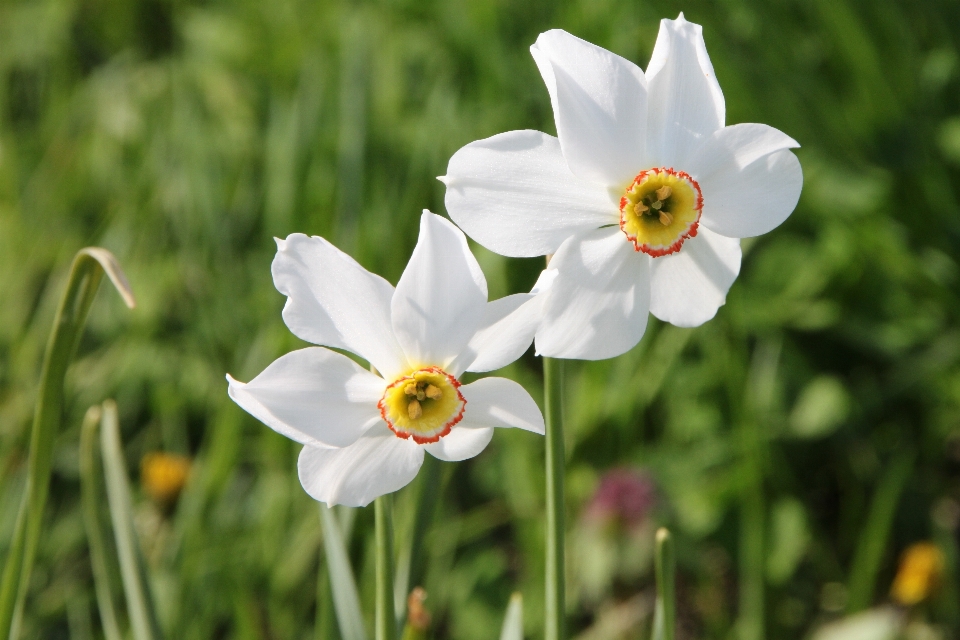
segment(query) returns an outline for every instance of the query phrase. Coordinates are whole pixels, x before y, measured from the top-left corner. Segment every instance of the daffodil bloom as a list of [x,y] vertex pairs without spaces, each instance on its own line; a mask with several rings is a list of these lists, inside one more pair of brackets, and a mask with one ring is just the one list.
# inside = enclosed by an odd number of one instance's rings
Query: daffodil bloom
[[681,14],[677,20],[663,20],[646,74],[630,61],[557,29],[542,34],[530,49],[551,97],[558,138],[535,131],[512,131],[466,145],[451,158],[446,177],[446,206],[452,219],[479,243],[503,255],[519,257],[554,254],[549,267],[556,274],[545,301],[544,320],[536,335],[537,352],[552,357],[598,359],[616,356],[637,344],[645,329],[649,312],[662,320],[684,327],[700,325],[714,316],[738,274],[741,261],[740,238],[764,234],[782,223],[796,206],[803,181],[799,162],[789,149],[799,145],[784,133],[763,124],[725,125],[725,101],[705,47],[700,26],[686,21]]
[[367,270],[322,238],[295,234],[277,242],[278,252],[272,266],[274,284],[288,298],[282,319],[294,334],[309,342],[352,352],[371,364],[372,373],[344,355],[323,347],[308,347],[282,356],[247,384],[228,377],[230,398],[275,431],[304,444],[298,463],[300,482],[310,495],[326,504],[364,505],[409,483],[416,476],[426,452],[442,460],[456,461],[474,457],[490,443],[494,427],[514,427],[542,434],[545,426],[538,405],[517,382],[490,376],[465,385],[458,380],[465,371],[482,372],[504,367],[528,349],[540,320],[540,298],[520,293],[488,303],[486,280],[461,231],[447,220],[426,211],[421,218],[420,238],[396,288]]

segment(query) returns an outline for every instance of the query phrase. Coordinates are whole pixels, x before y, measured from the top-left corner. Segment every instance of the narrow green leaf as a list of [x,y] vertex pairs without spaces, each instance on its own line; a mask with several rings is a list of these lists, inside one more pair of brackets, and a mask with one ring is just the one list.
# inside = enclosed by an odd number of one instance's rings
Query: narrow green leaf
[[122,579],[133,636],[137,640],[155,640],[161,637],[146,577],[146,572],[135,533],[126,463],[121,442],[116,404],[111,399],[103,403],[101,426],[101,443],[108,500],[120,565]]
[[376,640],[396,640],[396,622],[394,606],[394,588],[393,569],[394,563],[393,544],[392,509],[391,495],[376,497],[375,504],[376,579],[376,623],[375,632]]
[[17,640],[25,600],[36,552],[49,485],[54,445],[62,414],[65,376],[104,272],[120,293],[128,307],[133,308],[135,301],[127,280],[113,255],[105,249],[92,247],[81,250],[74,259],[66,288],[60,302],[46,349],[31,434],[26,487],[17,518],[0,585],[0,638]]
[[511,597],[506,612],[503,624],[501,631],[500,640],[523,640],[523,600],[521,592],[514,592]]
[[324,545],[336,615],[343,640],[367,640],[368,636],[364,626],[356,583],[340,526],[334,512],[321,502],[319,506],[324,537]]
[[103,480],[96,438],[102,414],[101,406],[92,406],[86,413],[81,430],[80,453],[80,467],[82,507],[93,573],[96,597],[103,630],[106,640],[122,640],[122,636],[116,616],[110,582],[110,573],[107,562],[107,544],[100,517]]
[[914,456],[913,451],[906,451],[899,454],[897,458],[889,465],[878,486],[869,510],[868,516],[860,537],[853,561],[849,579],[849,597],[847,607],[847,613],[854,613],[865,609],[870,606],[876,586],[876,580],[887,544],[900,496],[909,478],[913,466]]

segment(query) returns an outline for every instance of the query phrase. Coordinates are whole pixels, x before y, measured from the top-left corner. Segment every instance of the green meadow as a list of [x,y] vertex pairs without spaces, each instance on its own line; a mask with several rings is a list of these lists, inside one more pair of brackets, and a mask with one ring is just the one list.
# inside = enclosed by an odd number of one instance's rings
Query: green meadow
[[[797,139],[805,183],[798,207],[785,224],[765,236],[745,241],[742,271],[715,319],[693,330],[652,320],[640,345],[614,360],[567,363],[565,398],[568,625],[571,640],[649,639],[653,615],[655,530],[669,526],[677,548],[677,639],[798,640],[847,615],[886,612],[898,618],[896,634],[830,638],[944,640],[960,637],[960,5],[952,0],[523,0],[3,0],[0,4],[0,566],[8,556],[28,472],[28,451],[45,347],[75,253],[87,245],[108,248],[122,266],[138,303],[132,311],[104,278],[69,370],[51,460],[52,473],[18,638],[107,640],[101,599],[113,601],[122,638],[134,624],[105,492],[99,498],[106,572],[96,580],[81,490],[83,421],[88,408],[113,399],[118,410],[118,456],[131,492],[129,517],[159,638],[191,640],[357,640],[342,631],[324,532],[337,523],[354,572],[367,636],[372,638],[375,586],[373,506],[322,514],[296,478],[300,446],[263,426],[227,398],[226,373],[246,382],[284,353],[306,346],[285,327],[270,270],[278,238],[296,232],[323,236],[395,285],[415,244],[422,209],[445,214],[443,176],[450,156],[468,142],[517,128],[556,133],[549,97],[528,49],[540,32],[559,27],[646,67],[662,17],[699,22],[727,104],[727,124],[762,121]],[[503,429],[480,456],[460,464],[430,460],[413,483],[393,496],[398,575],[427,592],[428,639],[497,639],[512,592],[522,593],[524,638],[544,637],[544,438],[518,429]],[[495,298],[529,290],[543,267],[543,259],[507,259],[471,243]],[[922,541],[935,544],[942,565],[927,572],[916,603],[892,592],[904,552]],[[158,496],[145,464],[156,451],[186,457],[191,467],[179,495]],[[532,350],[500,373],[521,383],[542,402],[542,364]],[[641,507],[603,502],[612,478],[624,479]]]

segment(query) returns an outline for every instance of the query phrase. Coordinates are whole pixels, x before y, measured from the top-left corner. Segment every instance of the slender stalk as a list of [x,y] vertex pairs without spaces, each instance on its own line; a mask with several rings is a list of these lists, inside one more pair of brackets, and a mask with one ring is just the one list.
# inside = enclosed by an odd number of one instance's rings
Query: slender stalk
[[394,606],[393,549],[393,534],[391,504],[389,495],[385,495],[375,499],[376,579],[376,585],[375,636],[376,640],[396,640],[396,622]]
[[657,595],[653,636],[654,640],[674,640],[676,624],[675,587],[675,557],[671,533],[665,528],[660,528],[656,535],[655,564]]
[[97,438],[97,433],[102,413],[100,406],[93,406],[87,412],[82,425],[80,448],[80,466],[82,509],[93,573],[96,598],[100,615],[101,623],[106,640],[122,640],[122,636],[115,612],[107,556],[107,544],[101,521],[101,515],[103,482]]
[[849,579],[849,597],[847,607],[847,613],[854,613],[865,609],[870,606],[876,587],[876,582],[885,549],[886,549],[898,502],[912,470],[914,459],[914,453],[909,450],[900,453],[888,467],[881,480],[871,503],[867,520],[862,530],[853,561]]
[[546,445],[546,560],[545,640],[566,640],[565,609],[565,588],[564,535],[565,531],[564,468],[565,453],[562,420],[563,364],[561,360],[543,357],[545,399]]
[[46,349],[32,428],[25,491],[18,514],[0,585],[0,639],[16,640],[35,557],[49,485],[54,445],[62,414],[65,376],[102,277],[106,273],[129,307],[134,308],[135,302],[127,280],[113,255],[102,248],[86,248],[79,251],[73,262],[67,286],[61,299]]
[[424,541],[430,528],[440,495],[441,475],[440,461],[429,454],[425,459],[418,476],[419,490],[415,513],[406,549],[398,555],[397,569],[395,577],[394,600],[399,626],[403,628],[407,617],[406,602],[412,588],[422,585],[424,570]]
[[345,541],[346,533],[333,510],[322,503],[319,503],[324,542],[326,565],[330,580],[330,589],[341,638],[345,640],[364,640],[368,638],[361,613],[359,596]]
[[101,446],[108,501],[119,560],[122,580],[131,627],[132,635],[135,640],[158,640],[161,636],[147,580],[146,571],[134,527],[130,490],[126,463],[122,448],[116,404],[111,399],[103,403],[101,426]]

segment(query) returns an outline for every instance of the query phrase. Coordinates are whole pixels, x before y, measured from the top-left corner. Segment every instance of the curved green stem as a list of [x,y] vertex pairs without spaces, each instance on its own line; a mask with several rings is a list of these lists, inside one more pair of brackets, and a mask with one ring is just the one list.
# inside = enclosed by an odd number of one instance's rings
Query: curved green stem
[[31,435],[26,484],[0,586],[0,639],[16,639],[19,634],[19,626],[37,547],[48,490],[55,439],[61,419],[66,371],[74,353],[100,282],[105,272],[120,293],[128,307],[133,308],[135,301],[126,278],[113,255],[103,248],[83,248],[75,257],[66,289],[61,299],[45,353]]
[[375,503],[376,575],[376,609],[375,640],[396,640],[396,622],[394,605],[393,544],[392,514],[389,494],[376,498]]
[[565,530],[564,469],[565,453],[562,420],[563,366],[562,360],[543,357],[545,400],[546,447],[546,562],[545,640],[564,640],[566,636],[565,611],[565,589],[564,536]]

